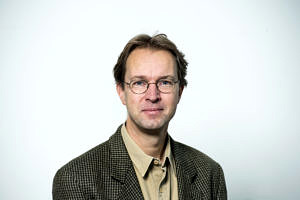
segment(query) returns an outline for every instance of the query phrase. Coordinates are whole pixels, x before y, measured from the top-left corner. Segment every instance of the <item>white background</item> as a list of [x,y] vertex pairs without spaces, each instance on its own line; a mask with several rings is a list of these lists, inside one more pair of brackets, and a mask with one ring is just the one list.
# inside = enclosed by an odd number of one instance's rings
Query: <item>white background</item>
[[169,131],[173,138],[203,151],[221,164],[225,173],[229,199],[238,200],[287,200],[300,199],[300,106],[299,81],[300,69],[300,21],[299,16],[300,2],[288,0],[276,1],[156,1],[103,1],[99,0],[41,1],[1,0],[0,6],[0,200],[32,200],[51,199],[52,180],[56,170],[72,159],[107,139],[126,118],[126,109],[122,105],[116,93],[112,70],[121,51],[129,39],[140,33],[166,33],[186,55],[189,62],[187,79],[189,83],[185,90],[176,115],[170,125]]

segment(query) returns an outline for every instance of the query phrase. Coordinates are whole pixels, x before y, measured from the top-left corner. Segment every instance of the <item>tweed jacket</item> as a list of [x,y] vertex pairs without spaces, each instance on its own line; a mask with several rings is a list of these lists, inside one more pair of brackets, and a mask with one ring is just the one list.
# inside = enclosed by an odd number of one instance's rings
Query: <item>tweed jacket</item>
[[[121,125],[115,133],[111,136],[109,140],[95,147],[89,151],[71,161],[57,171],[53,181],[53,200],[118,200],[135,200],[144,199],[132,162],[127,151],[121,135]],[[227,200],[227,194],[225,181],[222,169],[220,165],[204,154],[195,149],[175,141],[171,137],[171,148],[175,162],[178,185],[178,196],[180,200],[191,200],[195,199],[208,200]]]

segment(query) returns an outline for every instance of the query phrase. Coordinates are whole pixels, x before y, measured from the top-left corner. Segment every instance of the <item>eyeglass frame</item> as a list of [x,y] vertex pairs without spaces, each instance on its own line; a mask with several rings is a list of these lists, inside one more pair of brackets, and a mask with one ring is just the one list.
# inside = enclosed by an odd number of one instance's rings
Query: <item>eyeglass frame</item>
[[[157,89],[158,89],[158,91],[164,94],[168,94],[172,92],[171,91],[169,92],[162,92],[159,88],[158,84],[160,81],[164,81],[166,80],[172,82],[172,89],[174,89],[175,83],[176,85],[179,81],[179,79],[176,81],[166,79],[162,78],[164,79],[160,79],[153,83],[151,83],[143,79],[139,80],[132,80],[129,82],[123,81],[123,83],[127,84],[132,92],[135,94],[143,94],[146,93],[149,88],[150,83],[151,84],[155,84]],[[147,85],[147,86],[144,92],[138,93],[135,92],[135,90],[134,92],[132,87],[131,84],[135,81],[144,81]]]

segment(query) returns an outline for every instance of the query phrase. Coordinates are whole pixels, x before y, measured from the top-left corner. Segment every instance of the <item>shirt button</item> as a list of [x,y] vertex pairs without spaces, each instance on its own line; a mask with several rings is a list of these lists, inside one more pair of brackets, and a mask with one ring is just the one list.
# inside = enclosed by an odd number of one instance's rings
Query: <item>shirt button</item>
[[159,165],[159,161],[158,160],[154,160],[154,165]]

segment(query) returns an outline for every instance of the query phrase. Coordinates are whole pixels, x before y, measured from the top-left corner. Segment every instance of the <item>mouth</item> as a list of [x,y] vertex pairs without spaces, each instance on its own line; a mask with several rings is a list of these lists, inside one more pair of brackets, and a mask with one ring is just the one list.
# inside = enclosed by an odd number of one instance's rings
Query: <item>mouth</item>
[[141,110],[143,111],[141,112],[143,112],[150,115],[154,115],[158,114],[163,111],[163,108],[145,108]]

